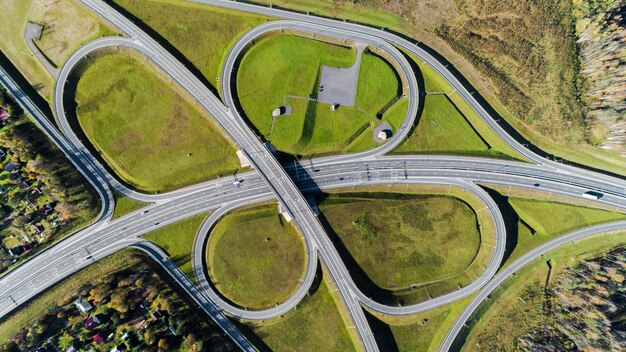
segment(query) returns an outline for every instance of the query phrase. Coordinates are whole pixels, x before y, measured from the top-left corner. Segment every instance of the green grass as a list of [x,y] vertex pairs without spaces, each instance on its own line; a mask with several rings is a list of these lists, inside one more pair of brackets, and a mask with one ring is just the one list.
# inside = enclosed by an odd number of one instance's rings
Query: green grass
[[86,135],[112,169],[125,181],[137,189],[148,192],[162,192],[237,171],[238,161],[234,148],[208,116],[199,112],[181,96],[174,84],[165,82],[155,74],[154,69],[135,59],[135,55],[108,54],[97,58],[87,67],[78,83],[76,99],[78,103],[77,113],[79,122]]
[[358,264],[375,284],[382,288],[392,290],[441,279],[462,272],[472,262],[478,251],[481,239],[476,224],[476,215],[468,204],[452,197],[427,195],[405,195],[394,193],[344,193],[331,195],[320,203],[320,208],[329,224]]
[[29,326],[36,321],[43,315],[54,305],[67,295],[74,295],[76,290],[83,286],[87,282],[96,281],[100,278],[112,273],[123,269],[132,267],[141,263],[143,257],[135,255],[133,251],[129,250],[123,250],[112,255],[80,271],[48,289],[36,298],[10,314],[10,316],[0,322],[0,341],[7,341],[13,335],[25,326]]
[[351,351],[355,350],[335,300],[329,291],[327,284],[323,279],[316,291],[303,299],[298,306],[284,317],[274,319],[258,324],[250,324],[255,332],[272,351]]
[[114,0],[114,2],[144,22],[166,40],[199,70],[213,87],[219,91],[221,85],[216,80],[221,74],[223,63],[230,47],[240,35],[259,24],[268,21],[266,17],[248,14],[243,12],[227,10],[208,6],[172,0]]
[[[25,77],[30,84],[36,87],[42,97],[49,101],[54,81],[51,76],[32,53],[26,44],[24,37],[25,28],[29,21],[40,23],[47,22],[53,28],[43,33],[41,41],[37,43],[48,56],[53,58],[56,64],[60,65],[73,51],[80,44],[103,35],[109,35],[114,33],[102,23],[97,21],[95,15],[74,1],[34,0],[1,0],[0,5],[3,16],[8,21],[0,27],[0,49]],[[59,28],[56,32],[54,28]]]
[[399,351],[437,351],[450,328],[458,316],[475,295],[469,297],[422,313],[405,316],[393,316],[375,315],[381,320],[388,325]]
[[209,214],[203,213],[163,227],[145,234],[144,238],[154,243],[164,250],[170,258],[188,277],[191,281],[196,282],[195,274],[192,267],[191,258],[195,237],[204,220]]
[[503,349],[511,350],[517,339],[530,331],[545,326],[544,302],[544,294],[534,295],[530,294],[539,290],[543,290],[548,272],[547,261],[551,260],[552,270],[551,277],[555,277],[565,268],[576,264],[579,259],[589,258],[626,244],[626,233],[593,236],[561,247],[530,264],[521,270],[513,277],[508,279],[490,295],[491,299],[482,304],[469,322],[471,330],[462,350],[478,350],[476,343],[480,342],[484,350]]
[[207,264],[211,278],[218,290],[226,297],[237,304],[247,308],[258,309],[271,307],[288,299],[298,286],[305,270],[306,254],[303,240],[294,227],[279,215],[275,204],[238,210],[227,215],[216,224],[210,235],[207,250]]
[[143,208],[149,204],[143,202],[137,201],[127,197],[121,195],[117,193],[114,194],[115,200],[115,205],[113,214],[112,219],[115,219],[131,212]]
[[[364,53],[360,69],[362,74],[359,78],[356,102],[365,113],[351,107],[341,107],[335,111],[330,111],[330,106],[305,99],[285,98],[287,95],[300,97],[317,96],[318,79],[323,65],[346,68],[352,65],[355,59],[355,51],[346,47],[287,34],[276,34],[258,40],[254,46],[244,54],[238,73],[237,91],[243,110],[260,135],[269,140],[278,150],[294,155],[309,156],[333,153],[365,150],[375,146],[375,142],[368,143],[365,139],[371,139],[373,126],[378,123],[377,114],[383,113],[388,104],[392,103],[399,90],[399,81],[390,65],[380,57],[368,52]],[[277,117],[272,131],[272,109],[282,105],[293,106],[293,115]],[[398,101],[392,108],[401,109],[407,106]],[[396,124],[399,111],[392,115]]]
[[626,215],[586,206],[565,204],[543,200],[513,197],[509,199],[509,203],[522,220],[526,223],[518,222],[519,231],[516,246],[505,264],[510,263],[532,249],[561,235],[583,227],[589,226],[606,222],[626,219]]

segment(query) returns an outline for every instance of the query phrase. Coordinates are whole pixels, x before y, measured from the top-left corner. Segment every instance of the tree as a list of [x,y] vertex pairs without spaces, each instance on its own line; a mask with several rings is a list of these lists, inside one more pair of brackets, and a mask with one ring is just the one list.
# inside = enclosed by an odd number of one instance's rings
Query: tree
[[169,347],[167,340],[165,338],[161,338],[158,343],[158,349],[161,351],[166,351],[170,348]]

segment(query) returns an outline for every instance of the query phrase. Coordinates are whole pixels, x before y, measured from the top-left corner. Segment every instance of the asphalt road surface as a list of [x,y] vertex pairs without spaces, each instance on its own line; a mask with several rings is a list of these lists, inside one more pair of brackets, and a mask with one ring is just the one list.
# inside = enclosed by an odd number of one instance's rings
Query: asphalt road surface
[[[264,319],[284,313],[300,301],[310,286],[319,253],[349,310],[365,349],[372,352],[378,348],[362,310],[362,305],[385,314],[402,315],[424,311],[479,292],[473,303],[479,304],[487,289],[499,285],[506,270],[494,277],[501,263],[505,237],[502,217],[494,202],[477,184],[495,184],[534,189],[581,198],[584,192],[591,190],[604,194],[597,202],[619,209],[626,209],[626,183],[622,180],[550,161],[534,153],[505,132],[473,96],[473,90],[464,86],[444,65],[414,43],[388,32],[358,25],[242,3],[216,0],[195,1],[290,20],[269,22],[252,29],[238,40],[228,54],[222,79],[225,105],[167,51],[130,21],[100,0],[80,0],[83,4],[120,29],[127,37],[103,38],[86,44],[69,58],[60,71],[54,94],[55,113],[63,134],[58,131],[6,73],[0,69],[0,81],[97,190],[103,204],[102,212],[93,225],[68,237],[23,263],[0,279],[0,317],[5,316],[55,283],[111,253],[132,245],[145,251],[158,261],[243,350],[255,349],[221,313],[253,319]],[[230,79],[235,61],[248,43],[261,34],[282,29],[288,29],[327,35],[379,47],[395,59],[406,78],[406,91],[410,103],[409,112],[399,132],[391,140],[374,150],[362,153],[327,157],[281,166],[261,143],[234,108]],[[162,195],[145,195],[130,189],[110,174],[76,137],[66,120],[63,104],[66,82],[76,64],[94,50],[112,46],[127,46],[142,53],[191,94],[236,142],[252,162],[256,170],[236,176],[242,182],[235,184],[228,178],[209,181]],[[454,292],[417,305],[402,307],[389,307],[373,301],[361,293],[352,280],[331,242],[312,212],[302,193],[341,187],[356,187],[374,184],[440,184],[461,187],[473,193],[483,201],[495,222],[497,240],[496,253],[482,275],[473,283]],[[211,288],[200,259],[209,228],[229,209],[277,198],[294,219],[307,244],[307,273],[295,295],[275,309],[250,312],[228,305]],[[505,142],[532,163],[461,157],[423,156],[383,156],[404,139],[415,119],[419,97],[415,76],[405,59],[394,46],[398,46],[415,54],[442,75]],[[138,237],[152,230],[209,210],[213,211],[200,232],[194,248],[194,270],[201,284],[198,290],[188,280],[157,248]],[[110,219],[114,202],[111,189],[136,199],[153,203],[147,207],[114,220]],[[545,252],[574,239],[594,234],[626,229],[626,223],[620,222],[578,231],[551,242],[551,247],[540,247]],[[442,347],[445,351],[471,313],[470,305],[455,324]],[[540,255],[533,251],[515,263],[519,268]]]

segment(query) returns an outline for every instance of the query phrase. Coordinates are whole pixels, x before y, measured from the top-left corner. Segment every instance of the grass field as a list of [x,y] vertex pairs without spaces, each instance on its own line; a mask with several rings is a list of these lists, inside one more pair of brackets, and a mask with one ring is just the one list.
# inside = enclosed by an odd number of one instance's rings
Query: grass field
[[74,0],[57,1],[53,0],[0,0],[0,8],[2,8],[3,17],[10,20],[10,24],[0,25],[0,49],[38,91],[42,97],[49,100],[53,83],[52,77],[31,53],[25,42],[24,35],[26,25],[29,21],[44,24],[45,28],[41,40],[36,43],[48,58],[58,66],[82,43],[101,36],[114,34],[114,31],[98,21],[94,15],[83,7]]
[[404,195],[396,193],[342,193],[331,195],[320,203],[320,208],[326,220],[343,244],[372,281],[381,288],[394,290],[441,279],[462,272],[472,261],[477,253],[481,242],[475,213],[467,204],[454,197],[426,195]]
[[[550,277],[554,277],[565,268],[576,264],[578,260],[592,257],[616,247],[624,246],[626,242],[626,233],[601,235],[581,240],[562,247],[548,254],[522,269],[513,277],[504,282],[491,296],[491,300],[481,306],[470,322],[471,330],[463,347],[464,351],[482,350],[513,350],[518,338],[531,331],[545,326],[545,295],[543,291],[548,273],[546,262],[550,260],[552,271]],[[479,341],[481,348],[477,347]]]
[[458,316],[475,295],[469,297],[422,313],[406,316],[386,316],[376,315],[380,320],[388,325],[399,351],[429,351],[436,352],[448,331]]
[[165,251],[173,262],[186,274],[191,281],[196,282],[196,278],[193,269],[191,261],[191,255],[196,235],[204,220],[209,214],[203,213],[163,227],[145,234],[144,237],[157,245]]
[[235,303],[244,307],[254,309],[269,308],[288,299],[297,287],[304,273],[306,254],[303,240],[295,228],[278,214],[276,203],[263,206],[238,210],[228,214],[217,223],[211,232],[207,249],[207,264],[210,276],[220,293]]
[[578,205],[572,205],[542,200],[512,197],[508,201],[521,220],[518,224],[517,244],[504,266],[530,250],[558,236],[580,228],[606,222],[626,219],[626,215],[601,209],[594,208]]
[[98,58],[86,68],[78,83],[76,100],[78,104],[77,113],[80,125],[86,135],[112,169],[125,181],[139,190],[150,192],[162,192],[237,171],[239,167],[234,147],[208,115],[198,111],[182,97],[173,83],[167,83],[154,73],[154,68],[147,66],[134,55],[108,54]]
[[[400,82],[390,65],[380,57],[368,52],[363,53],[357,90],[356,104],[364,113],[353,107],[342,107],[332,112],[329,105],[310,101],[306,97],[317,96],[318,79],[323,65],[346,68],[352,65],[355,59],[355,51],[345,47],[288,34],[276,34],[258,40],[254,46],[244,54],[237,76],[238,80],[237,91],[243,110],[260,135],[270,141],[279,150],[293,155],[308,156],[341,152],[358,151],[372,148],[376,145],[371,138],[373,127],[379,123],[378,114],[396,125],[406,110],[402,99],[386,110],[399,94]],[[282,105],[293,106],[293,115],[277,117],[272,130],[271,110]]]
[[142,263],[142,257],[134,254],[135,252],[129,250],[125,250],[114,254],[80,271],[58,284],[54,285],[29,303],[23,306],[19,309],[10,314],[10,318],[0,321],[0,341],[6,341],[13,335],[25,326],[30,325],[49,310],[51,306],[55,305],[68,294],[75,295],[75,290],[83,286],[86,282],[95,281],[102,277],[114,272],[135,266]]
[[[215,79],[221,76],[222,66],[229,48],[241,34],[259,24],[270,20],[265,17],[185,2],[173,0],[114,0],[114,2],[146,24],[168,42],[188,60],[207,80],[218,91],[220,84]],[[167,16],[162,15],[167,12]]]
[[250,324],[255,332],[272,351],[354,351],[355,349],[338,308],[337,303],[329,291],[328,285],[324,278],[316,290],[302,300],[295,310],[290,311],[286,316],[263,322],[259,324]]
[[112,219],[115,219],[131,212],[139,209],[144,207],[148,205],[147,203],[137,201],[121,195],[117,193],[114,194],[115,200],[115,205],[113,214]]

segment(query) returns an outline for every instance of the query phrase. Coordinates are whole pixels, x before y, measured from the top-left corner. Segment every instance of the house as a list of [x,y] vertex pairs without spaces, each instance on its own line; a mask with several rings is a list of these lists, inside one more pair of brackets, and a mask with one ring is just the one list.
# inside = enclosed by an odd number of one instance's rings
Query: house
[[22,250],[21,246],[17,246],[10,249],[10,253],[14,256],[18,256],[22,254],[23,252],[23,248]]
[[114,347],[114,348],[109,351],[111,352],[122,352],[127,350],[127,348],[125,344],[120,344]]
[[100,321],[97,316],[92,316],[94,317],[90,317],[84,321],[84,325],[86,329],[90,331],[94,329],[98,326],[99,326],[101,322]]
[[151,312],[151,317],[153,321],[155,321],[160,318],[162,317],[162,313],[158,310],[153,311],[155,312]]
[[66,352],[76,352],[77,350],[73,344],[69,346],[65,351]]
[[36,234],[37,234],[41,233],[45,228],[40,224],[36,224],[38,225],[34,225],[34,230]]
[[93,342],[96,343],[101,343],[105,340],[104,339],[101,335],[102,334],[98,333],[93,337]]
[[23,251],[27,251],[32,249],[32,246],[28,243],[24,243],[26,244],[21,245],[21,247]]
[[10,116],[9,112],[5,109],[2,107],[0,107],[0,120],[5,120],[9,118]]
[[82,300],[82,296],[80,296],[74,303],[77,308],[84,314],[85,314],[92,310],[94,308],[93,307],[88,301],[84,301]]
[[26,181],[20,181],[18,184],[19,188],[22,189],[26,189],[30,186],[29,185]]
[[40,187],[35,187],[30,193],[33,195],[38,194],[36,195],[41,195],[43,193]]
[[12,173],[16,173],[19,171],[19,167],[12,162],[8,162],[4,167],[4,171],[6,171]]
[[39,215],[44,216],[48,215],[52,210],[54,208],[50,205],[52,204],[47,204],[43,206],[38,210]]

